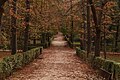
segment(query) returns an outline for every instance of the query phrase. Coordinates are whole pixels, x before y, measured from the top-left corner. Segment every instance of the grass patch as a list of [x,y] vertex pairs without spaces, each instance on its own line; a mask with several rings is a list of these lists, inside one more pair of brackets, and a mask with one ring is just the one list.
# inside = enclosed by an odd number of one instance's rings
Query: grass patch
[[[106,56],[108,60],[112,60],[118,62],[120,62],[120,54],[108,53],[107,52],[107,56]],[[104,58],[104,55],[102,53],[101,56],[102,57]]]
[[115,55],[107,55],[107,59],[117,61],[115,62],[120,62],[120,54],[119,56]]
[[80,42],[73,42],[74,45],[80,45]]

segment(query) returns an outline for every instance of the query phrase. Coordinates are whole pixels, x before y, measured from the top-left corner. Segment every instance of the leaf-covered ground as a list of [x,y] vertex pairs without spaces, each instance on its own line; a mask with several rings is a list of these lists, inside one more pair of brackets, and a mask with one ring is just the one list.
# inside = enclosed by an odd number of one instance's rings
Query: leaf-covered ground
[[[40,55],[38,59],[35,60],[31,63],[25,67],[21,70],[19,70],[16,72],[6,80],[104,80],[99,77],[101,76],[98,76],[97,72],[93,70],[93,69],[78,58],[75,54],[75,50],[71,49],[67,47],[65,47],[62,45],[63,47],[58,46],[57,48],[56,45],[55,46],[51,46],[50,48],[44,50],[42,55]],[[58,36],[57,39],[53,39],[56,41],[62,41],[60,37],[62,36]]]

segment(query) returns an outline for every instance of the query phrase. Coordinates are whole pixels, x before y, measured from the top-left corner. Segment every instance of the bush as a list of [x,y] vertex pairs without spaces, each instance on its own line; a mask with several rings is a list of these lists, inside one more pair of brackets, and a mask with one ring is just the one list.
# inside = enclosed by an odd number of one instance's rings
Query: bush
[[94,64],[93,63],[94,67],[95,67],[99,69],[102,68],[103,64],[105,60],[104,59],[100,57],[96,57],[93,62]]
[[47,31],[49,32],[41,32],[41,46],[43,46],[43,48],[48,48],[49,47],[51,42],[53,38],[53,36],[55,33],[51,31]]
[[116,80],[120,80],[120,63],[115,63],[114,66],[114,79]]
[[112,77],[110,77],[114,80],[120,80],[120,63],[115,62],[111,60],[107,60],[100,57],[94,57],[93,53],[92,55],[91,53],[87,59],[86,54],[86,52],[80,49],[81,48],[76,48],[76,55],[82,59],[84,60],[88,60],[86,61],[92,63],[92,65],[94,68],[101,69],[101,68],[111,73],[112,73]]
[[94,64],[94,58],[95,60],[94,54],[89,54],[89,57],[87,59],[88,62],[92,64]]
[[76,47],[76,53],[78,56],[81,50],[79,47]]
[[28,50],[30,50],[34,48],[36,48],[36,46],[35,46],[31,45],[33,46],[28,46]]
[[77,56],[84,60],[86,60],[87,56],[85,51],[80,49],[78,46],[76,49],[76,52]]
[[22,58],[24,58],[23,55],[19,54],[15,54],[14,56],[15,64],[14,68],[17,69],[18,68],[22,68],[24,60],[23,62],[24,59]]
[[110,60],[104,60],[103,66],[103,70],[104,69],[109,72],[112,73],[114,72],[114,62]]
[[11,73],[12,72],[10,67],[5,61],[1,61],[0,64],[0,80],[2,80],[6,77],[10,75]]
[[6,77],[12,74],[16,69],[20,69],[21,68],[25,65],[29,63],[39,56],[41,54],[42,50],[42,49],[40,46],[39,48],[35,48],[23,53],[22,55],[22,53],[20,54],[21,53],[13,55],[3,58],[3,59],[0,63],[0,80],[2,80]]

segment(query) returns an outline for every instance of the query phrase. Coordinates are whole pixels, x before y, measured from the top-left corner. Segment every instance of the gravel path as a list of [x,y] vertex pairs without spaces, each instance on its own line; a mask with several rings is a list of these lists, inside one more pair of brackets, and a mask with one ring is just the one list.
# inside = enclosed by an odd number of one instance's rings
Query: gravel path
[[25,69],[19,70],[16,72],[6,80],[103,80],[99,78],[94,70],[92,69],[86,64],[78,58],[75,54],[75,50],[71,49],[67,47],[59,47],[53,46],[49,48],[44,50],[42,55],[39,56],[39,59],[34,60],[34,61],[25,67],[23,68]]

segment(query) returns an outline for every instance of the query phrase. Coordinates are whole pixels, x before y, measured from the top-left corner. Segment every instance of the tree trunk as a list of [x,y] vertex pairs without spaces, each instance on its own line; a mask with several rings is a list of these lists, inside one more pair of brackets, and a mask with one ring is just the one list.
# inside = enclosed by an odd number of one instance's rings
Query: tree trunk
[[106,60],[106,29],[104,24],[104,57]]
[[30,8],[30,1],[28,0],[26,0],[26,11],[27,11],[25,20],[26,26],[24,36],[24,49],[23,50],[24,52],[28,50],[28,46],[29,34],[29,26],[30,16],[29,12]]
[[101,40],[100,33],[101,31],[99,27],[96,27],[96,31],[95,44],[95,56],[98,57],[100,56],[100,40],[101,42],[100,38]]
[[[2,35],[1,30],[2,26],[1,25],[1,21],[3,10],[4,9],[0,7],[0,35],[1,35]],[[2,38],[3,37],[0,36],[0,42]]]
[[92,15],[93,13],[93,18],[95,25],[96,30],[95,34],[96,32],[95,45],[95,57],[99,57],[100,55],[100,27],[98,25],[98,21],[96,12],[95,7],[92,0],[88,0],[90,5],[91,5]]
[[118,24],[117,29],[115,40],[115,52],[117,52],[118,42],[119,30],[119,26]]
[[13,27],[11,30],[12,37],[11,40],[11,51],[12,49],[11,54],[13,55],[17,53],[17,38],[16,31],[17,33],[16,28]]
[[89,3],[87,3],[87,58],[89,55],[90,52],[91,54],[91,34],[90,21],[90,10]]
[[3,11],[4,11],[2,7],[0,7],[0,29],[1,27],[1,20]]
[[33,39],[33,43],[35,47],[36,44],[36,39]]
[[5,3],[7,0],[0,0],[0,25],[1,23],[2,14],[4,11],[3,7]]
[[[70,41],[71,41],[71,43],[73,43],[73,26],[74,24],[73,24],[73,11],[72,12],[73,4],[72,4],[72,0],[70,2],[71,3],[71,36],[70,36]],[[74,45],[72,44],[72,45]],[[72,46],[72,47],[74,47]]]
[[3,6],[7,0],[0,0],[0,33],[1,31],[1,21],[2,15],[4,11]]
[[[101,42],[101,29],[100,29],[101,28],[101,23],[102,23],[103,9],[106,3],[108,2],[108,0],[105,0],[105,1],[101,1],[101,8],[102,10],[99,11],[98,18],[99,20],[98,20],[98,28],[96,28],[96,47],[95,47],[96,48],[95,51],[97,53],[99,54],[95,56],[100,56],[101,45],[100,45],[100,42]],[[104,41],[104,53],[105,53],[105,55],[106,55],[106,41]],[[105,37],[105,34],[104,34],[104,37]],[[98,48],[99,48],[99,49]],[[106,56],[105,57],[106,57]]]
[[71,20],[71,35],[70,40],[72,44],[73,42],[73,37],[74,39],[73,32],[73,16],[70,17],[72,17]]
[[[86,34],[86,29],[87,25],[86,20],[87,20],[86,15],[87,17],[86,10],[87,8],[85,4],[86,4],[84,1],[84,0],[82,2],[83,7],[80,7],[84,9],[82,9],[83,11],[82,10],[83,13],[82,14],[84,22],[83,24],[84,32],[82,42],[83,46],[82,47],[83,50],[87,50],[86,49],[87,44],[85,43],[87,43],[86,40],[87,35]],[[80,5],[81,5],[81,4],[80,3]]]
[[29,25],[27,25],[25,29],[24,36],[24,48],[23,50],[25,53],[28,49],[28,45],[29,33]]
[[[17,53],[17,41],[16,28],[16,19],[13,14],[11,17],[11,35],[12,33],[11,38],[11,51],[12,49],[11,54],[13,55]],[[16,14],[16,4],[17,0],[14,0],[10,3],[12,4],[11,8],[12,8],[14,14]]]
[[[103,11],[102,10],[100,11],[97,19],[97,14],[96,14],[95,6],[94,6],[93,0],[88,0],[91,6],[92,14],[93,14],[93,19],[95,24],[96,32],[95,33],[96,33],[96,38],[95,38],[95,56],[98,57],[100,56],[100,42],[101,42],[101,30],[100,27],[101,27],[101,20],[102,20]],[[108,2],[108,0],[105,0],[101,2],[101,9],[103,9],[105,4]],[[99,20],[98,20],[99,19]]]

